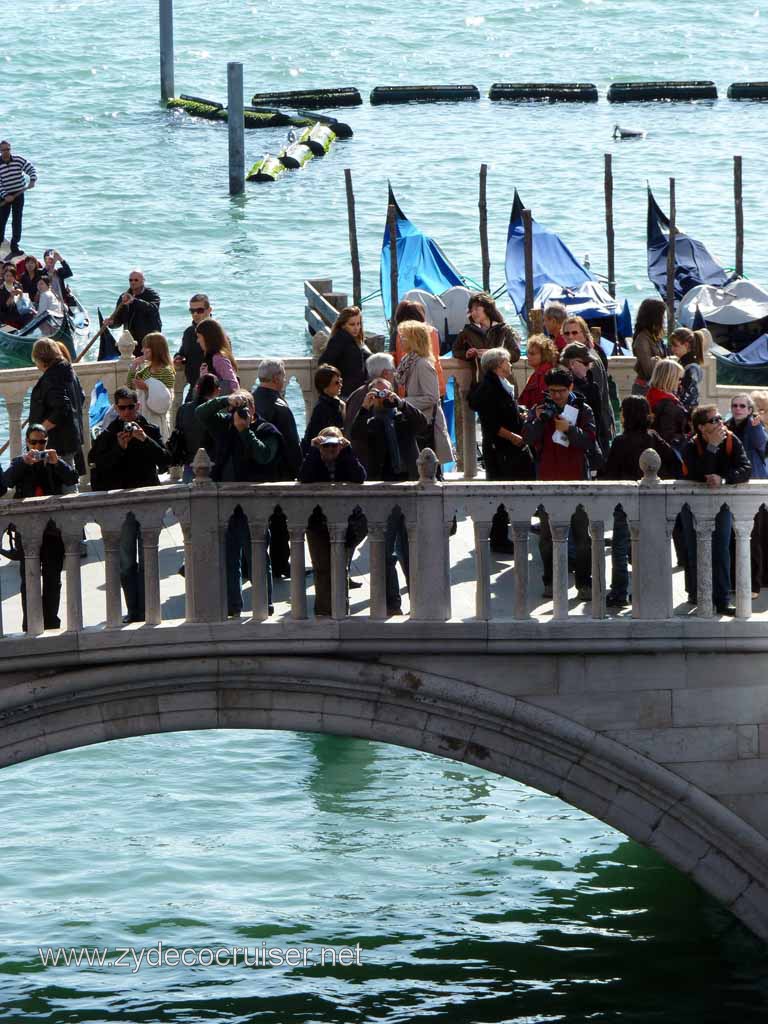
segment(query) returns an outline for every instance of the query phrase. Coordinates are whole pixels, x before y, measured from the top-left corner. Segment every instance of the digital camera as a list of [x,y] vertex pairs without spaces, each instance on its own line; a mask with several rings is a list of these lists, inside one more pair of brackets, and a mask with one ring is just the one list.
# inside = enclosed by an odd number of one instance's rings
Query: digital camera
[[379,399],[383,399],[387,397],[390,393],[388,390],[382,389],[374,391],[374,396]]
[[249,420],[250,416],[248,408],[246,404],[235,407],[233,414],[244,420]]
[[39,451],[41,450],[30,449],[30,454],[35,461],[42,462],[48,462],[48,450]]
[[135,422],[131,421],[124,424],[122,429],[126,432],[131,433],[137,431],[141,429],[139,424]]
[[560,415],[561,410],[551,397],[545,396],[543,400],[540,404],[541,407],[539,417],[542,422],[547,422]]

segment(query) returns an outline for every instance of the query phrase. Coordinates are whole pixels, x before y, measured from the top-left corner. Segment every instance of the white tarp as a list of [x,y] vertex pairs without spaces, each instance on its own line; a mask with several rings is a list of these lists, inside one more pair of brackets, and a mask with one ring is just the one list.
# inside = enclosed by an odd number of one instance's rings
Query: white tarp
[[726,326],[738,325],[758,321],[768,316],[768,292],[748,280],[740,280],[722,288],[706,285],[697,286],[687,292],[681,301],[679,312],[679,322],[685,326],[692,327],[698,310],[705,321]]

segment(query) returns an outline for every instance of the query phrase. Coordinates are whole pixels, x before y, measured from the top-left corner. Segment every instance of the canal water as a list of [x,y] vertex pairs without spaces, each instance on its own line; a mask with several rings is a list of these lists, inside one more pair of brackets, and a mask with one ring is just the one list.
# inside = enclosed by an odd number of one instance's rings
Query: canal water
[[[765,949],[681,875],[601,823],[512,781],[400,749],[348,739],[276,733],[201,733],[128,740],[50,757],[2,771],[0,787],[0,1020],[55,1022],[229,1021],[646,1022],[673,1024],[765,1021],[768,1005]],[[732,155],[744,155],[745,270],[757,283],[768,284],[768,210],[764,204],[765,106],[724,99],[730,81],[764,78],[760,47],[768,8],[729,0],[706,8],[689,0],[527,0],[518,4],[448,2],[408,9],[389,0],[312,0],[293,6],[271,0],[176,0],[176,84],[179,91],[225,100],[227,60],[243,60],[247,96],[257,89],[354,84],[366,95],[377,84],[475,82],[483,95],[493,81],[590,80],[601,88],[597,106],[501,105],[488,102],[352,109],[342,113],[356,134],[324,158],[272,185],[252,185],[234,201],[227,194],[227,127],[169,113],[158,105],[157,13],[155,0],[45,0],[15,16],[2,53],[1,134],[38,166],[39,185],[28,197],[23,242],[34,252],[54,244],[74,267],[76,292],[90,309],[110,310],[136,264],[161,295],[164,326],[173,343],[187,324],[186,303],[193,291],[206,291],[241,355],[305,355],[302,280],[330,275],[339,290],[351,290],[343,169],[353,169],[365,295],[375,293],[389,179],[407,216],[438,240],[459,269],[474,281],[481,277],[477,221],[478,165],[488,163],[492,286],[502,285],[504,243],[513,190],[599,272],[605,270],[602,170],[605,151],[614,155],[617,280],[634,309],[650,289],[645,272],[646,181],[663,204],[669,176],[677,180],[677,222],[733,265]],[[305,951],[306,966],[42,967],[38,947],[133,949],[260,947]],[[626,78],[714,78],[723,97],[718,103],[609,106],[603,98],[609,82]],[[283,144],[283,129],[247,133],[248,163]],[[354,948],[359,964],[319,963],[320,948]],[[613,143],[614,124],[647,131],[640,142]],[[379,298],[364,303],[367,327],[383,327]]]

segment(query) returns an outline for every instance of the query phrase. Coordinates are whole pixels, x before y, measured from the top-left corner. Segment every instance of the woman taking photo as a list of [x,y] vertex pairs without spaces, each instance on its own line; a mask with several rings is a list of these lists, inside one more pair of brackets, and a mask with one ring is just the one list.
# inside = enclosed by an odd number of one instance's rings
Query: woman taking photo
[[142,355],[133,361],[127,380],[127,386],[136,390],[139,397],[139,411],[150,423],[159,428],[164,441],[169,437],[170,429],[168,415],[172,401],[175,381],[175,372],[165,336],[158,332],[149,332],[142,341]]
[[455,458],[440,400],[439,380],[435,367],[430,330],[425,323],[413,320],[400,323],[398,332],[404,354],[395,375],[395,383],[404,389],[405,396],[411,404],[421,411],[432,427],[427,436],[417,439],[420,449],[426,447],[433,448],[440,464],[453,462]]
[[309,453],[313,439],[320,434],[320,431],[328,427],[344,428],[345,403],[340,398],[343,386],[342,376],[334,365],[321,364],[314,374],[314,383],[319,396],[309,419],[302,442],[302,451],[305,456]]
[[231,348],[230,340],[218,321],[209,318],[196,325],[196,338],[204,354],[204,361],[200,368],[200,374],[213,373],[219,380],[221,396],[227,396],[238,390],[240,385],[237,375],[238,367]]
[[355,390],[367,381],[365,361],[371,354],[364,341],[362,313],[358,306],[350,306],[341,310],[332,328],[330,338],[325,349],[319,358],[320,363],[329,364],[337,369],[344,385],[341,397],[346,398]]
[[636,379],[632,388],[632,394],[646,395],[655,363],[666,355],[663,340],[666,306],[661,299],[649,298],[642,301],[637,313],[633,338],[633,353],[636,359],[635,368]]
[[[481,359],[482,380],[472,397],[470,405],[479,415],[482,432],[482,448],[487,480],[530,480],[534,477],[532,456],[523,439],[523,421],[509,379],[511,372],[509,353],[505,347],[486,350]],[[493,517],[490,535],[491,550],[497,553],[510,555],[514,553],[513,544],[508,535],[509,517],[501,505]]]

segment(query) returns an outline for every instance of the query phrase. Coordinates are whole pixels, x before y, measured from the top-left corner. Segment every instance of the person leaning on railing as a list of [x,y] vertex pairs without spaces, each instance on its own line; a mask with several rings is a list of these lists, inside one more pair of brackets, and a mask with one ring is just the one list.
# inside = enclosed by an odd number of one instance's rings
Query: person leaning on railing
[[[62,494],[66,486],[77,484],[78,475],[74,467],[60,457],[55,449],[48,447],[49,433],[41,423],[32,423],[26,430],[27,452],[13,460],[3,475],[2,493],[13,487],[16,499]],[[40,551],[40,565],[42,580],[43,625],[45,629],[60,629],[59,610],[62,572],[65,554],[64,545],[60,531],[51,520],[44,529]],[[27,632],[27,598],[23,536],[16,532],[16,551],[19,558],[21,593],[23,615],[22,630]]]

